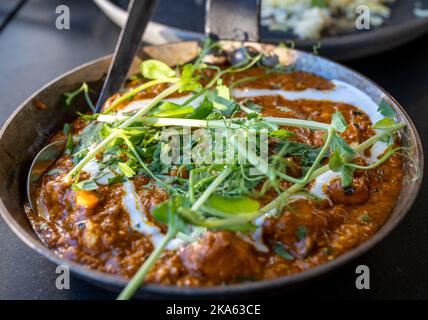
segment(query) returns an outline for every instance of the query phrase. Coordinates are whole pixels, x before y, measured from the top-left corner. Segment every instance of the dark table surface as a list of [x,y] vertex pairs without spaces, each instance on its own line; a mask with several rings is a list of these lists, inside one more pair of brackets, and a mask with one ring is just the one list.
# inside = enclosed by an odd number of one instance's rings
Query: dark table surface
[[[30,0],[20,13],[0,35],[0,126],[4,123],[17,106],[42,85],[70,69],[90,60],[112,52],[119,29],[103,15],[90,0]],[[428,193],[425,179],[418,198],[408,216],[390,236],[373,250],[330,276],[300,291],[293,293],[293,297],[361,299],[404,298],[415,299],[428,298],[428,234],[426,230],[428,223]],[[23,244],[0,218],[0,299],[107,299],[116,297],[113,293],[100,289],[72,276],[70,290],[57,290],[55,286],[55,266]],[[428,35],[399,49],[378,56],[345,63],[371,78],[397,98],[411,116],[420,133],[423,143],[428,142],[428,126],[425,119],[428,113]],[[68,4],[71,11],[71,30],[58,31],[55,27],[55,7],[60,4]],[[362,264],[369,266],[371,278],[371,290],[360,291],[355,288],[355,267]],[[3,0],[0,4],[0,19],[14,0]],[[163,20],[168,10],[158,10],[157,19]]]

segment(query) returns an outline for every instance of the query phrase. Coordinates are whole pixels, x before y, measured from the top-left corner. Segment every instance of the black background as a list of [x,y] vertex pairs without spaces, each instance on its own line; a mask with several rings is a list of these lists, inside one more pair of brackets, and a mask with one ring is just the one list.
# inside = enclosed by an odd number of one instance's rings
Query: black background
[[[30,0],[20,13],[0,35],[0,124],[2,125],[17,106],[41,86],[66,71],[83,63],[112,52],[114,48],[119,29],[102,14],[91,0]],[[292,298],[387,299],[403,298],[414,299],[428,298],[428,209],[428,194],[425,180],[420,193],[409,215],[388,238],[373,250],[327,278],[292,294]],[[70,290],[60,291],[55,288],[55,266],[23,244],[0,218],[0,299],[114,299],[115,294],[93,286],[72,276]],[[428,61],[428,35],[404,47],[373,57],[344,63],[369,77],[386,89],[402,104],[412,118],[425,144],[428,138]],[[178,3],[163,0],[156,19],[164,22],[171,13],[183,15],[183,24],[195,16]],[[355,267],[361,264],[369,265],[371,272],[371,289],[363,292],[355,289]],[[60,31],[55,28],[55,7],[61,4],[69,5],[71,12],[71,29]],[[16,0],[1,0],[0,5],[0,19]]]

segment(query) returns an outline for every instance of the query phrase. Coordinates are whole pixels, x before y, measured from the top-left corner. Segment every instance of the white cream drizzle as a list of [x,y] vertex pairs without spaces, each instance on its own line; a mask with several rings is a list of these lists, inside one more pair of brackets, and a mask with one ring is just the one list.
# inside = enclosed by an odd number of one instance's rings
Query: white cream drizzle
[[[122,203],[123,207],[129,214],[132,228],[137,231],[147,236],[150,236],[152,242],[155,247],[162,241],[165,236],[158,227],[150,222],[147,218],[144,212],[142,203],[135,189],[134,185],[131,181],[127,181],[123,183],[123,188],[124,194],[122,198]],[[169,242],[166,248],[168,250],[175,250],[184,243],[184,241],[176,238]]]
[[91,179],[98,177],[95,182],[102,185],[106,185],[109,184],[108,180],[116,176],[116,174],[112,171],[110,169],[106,168],[101,171],[99,167],[99,163],[95,160],[90,160],[81,170],[89,174]]
[[254,221],[255,227],[256,225],[256,230],[252,233],[251,238],[253,239],[255,248],[259,251],[265,253],[269,252],[269,248],[264,244],[263,237],[263,227],[264,221],[268,218],[273,216],[277,214],[277,209],[273,209],[273,210],[258,218]]
[[97,161],[93,160],[91,160],[82,168],[82,172],[83,171],[91,175],[91,177],[92,177],[96,176],[99,172],[99,166]]

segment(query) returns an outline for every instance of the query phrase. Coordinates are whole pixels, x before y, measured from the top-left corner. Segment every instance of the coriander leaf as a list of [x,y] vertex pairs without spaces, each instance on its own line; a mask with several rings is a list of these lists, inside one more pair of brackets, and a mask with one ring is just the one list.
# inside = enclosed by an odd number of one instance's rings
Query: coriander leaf
[[183,67],[180,79],[181,86],[178,92],[193,91],[201,90],[202,86],[198,81],[200,76],[194,76],[194,72],[195,68],[193,64],[187,64]]
[[165,102],[163,102],[158,108],[159,111],[168,111],[178,109],[182,107],[182,105],[173,102],[167,101]]
[[274,246],[274,250],[275,254],[276,254],[280,256],[286,260],[291,261],[295,260],[294,256],[286,250],[282,244],[278,244]]
[[100,131],[100,135],[103,137],[108,137],[113,131],[113,129],[109,124],[105,123],[104,123]]
[[124,175],[128,178],[129,178],[133,177],[136,173],[129,165],[123,162],[119,162],[118,165],[119,168]]
[[353,169],[347,166],[346,167],[346,162],[339,150],[340,149],[336,149],[331,156],[329,160],[329,168],[334,172],[339,172],[341,173],[342,183],[342,187],[345,187],[344,188],[348,187],[352,184],[353,178]]
[[280,130],[275,130],[271,132],[270,131],[269,137],[272,138],[283,138],[295,137],[295,134],[287,130],[283,129],[278,129]]
[[99,143],[102,139],[100,134],[103,127],[103,123],[92,123],[87,126],[82,130],[80,134],[75,137],[76,143],[73,152],[74,152],[73,157],[74,157],[73,161],[78,161],[86,155],[91,146]]
[[68,135],[68,136],[65,148],[67,154],[71,154],[73,152],[74,146],[74,141],[72,136],[70,132]]
[[213,103],[209,101],[207,97],[205,97],[201,104],[195,109],[194,109],[193,113],[186,116],[186,118],[193,119],[204,119],[209,115],[210,115],[213,109]]
[[191,81],[193,76],[194,70],[194,66],[191,64],[185,64],[182,69],[181,75],[181,79],[184,81]]
[[140,70],[143,76],[148,79],[159,80],[166,80],[171,78],[175,76],[175,71],[168,66],[168,65],[163,62],[162,62],[158,60],[150,59],[142,62],[140,66]]
[[158,221],[163,224],[167,225],[168,223],[168,208],[170,199],[165,201],[156,206],[152,212],[153,217]]
[[329,168],[334,172],[340,172],[343,167],[345,163],[343,159],[339,150],[340,149],[336,149],[331,156],[329,160]]
[[228,116],[232,114],[235,110],[239,109],[239,105],[235,102],[231,100],[229,100],[223,97],[219,96],[217,91],[216,91],[209,94],[210,99],[213,104],[213,108],[218,110],[224,115]]
[[260,117],[261,116],[257,113],[254,112],[249,114],[248,113],[247,118],[249,120],[256,119]]
[[158,113],[153,114],[153,116],[166,118],[167,117],[180,117],[191,114],[194,112],[194,108],[191,106],[184,106],[179,108],[171,110],[156,112]]
[[63,131],[64,135],[68,135],[72,132],[72,128],[73,128],[71,124],[67,123],[66,123],[63,128]]
[[227,230],[235,232],[248,233],[254,232],[256,229],[257,228],[253,223],[249,222],[247,223],[245,223],[233,225],[228,225],[221,228],[216,228],[214,229],[221,230]]
[[396,124],[396,123],[392,118],[388,118],[388,117],[377,122],[373,127],[375,129],[387,129]]
[[86,191],[90,191],[98,189],[98,186],[94,180],[87,180],[76,183],[75,182],[72,186],[72,190],[74,191],[78,191],[82,190]]
[[298,227],[296,233],[297,238],[299,241],[304,240],[307,236],[307,228],[303,225],[302,225]]
[[321,149],[322,148],[314,148],[309,145],[300,142],[290,141],[285,140],[284,142],[278,143],[274,150],[279,151],[283,148],[286,148],[285,156],[292,156],[301,157],[301,163],[303,166],[307,166],[313,163],[317,157]]
[[180,197],[175,197],[174,199],[172,198],[165,201],[156,206],[152,212],[153,217],[158,221],[163,224],[168,225],[168,228],[175,228],[179,231],[186,234],[190,234],[191,230],[181,217],[177,214],[177,208],[185,206],[185,200]]
[[215,99],[213,101],[214,108],[223,111],[227,110],[229,107],[229,102],[231,98],[229,89],[228,87],[224,85],[219,85],[221,86],[217,86]]
[[392,107],[386,100],[382,100],[381,103],[380,103],[377,111],[381,113],[384,117],[395,119],[397,115],[396,114],[395,110]]
[[334,150],[338,149],[343,157],[351,157],[355,156],[355,152],[347,143],[342,137],[336,134],[333,135],[333,136],[331,145],[333,150]]
[[336,131],[341,133],[345,132],[347,128],[347,124],[341,112],[335,112],[332,116],[332,123],[331,123],[333,127]]
[[207,206],[214,209],[219,211],[227,215],[231,215],[256,212],[260,206],[259,202],[250,198],[241,196],[231,197],[225,197],[216,195],[212,195],[207,202]]
[[89,86],[84,82],[78,89],[72,92],[67,92],[63,94],[64,99],[65,98],[64,102],[66,107],[70,107],[77,96],[82,93],[89,93]]
[[345,188],[346,188],[352,185],[353,179],[353,171],[351,168],[344,166],[343,166],[341,170],[342,182],[342,187]]
[[201,84],[199,83],[195,80],[195,81],[190,82],[182,84],[182,85],[179,90],[180,94],[181,92],[192,91],[197,91],[201,89]]
[[126,181],[125,177],[123,176],[114,176],[116,177],[108,178],[108,184],[111,185],[118,183],[122,183]]
[[78,112],[76,113],[80,116],[79,117],[87,121],[92,121],[97,119],[99,115],[100,114],[93,113],[95,114],[85,114]]

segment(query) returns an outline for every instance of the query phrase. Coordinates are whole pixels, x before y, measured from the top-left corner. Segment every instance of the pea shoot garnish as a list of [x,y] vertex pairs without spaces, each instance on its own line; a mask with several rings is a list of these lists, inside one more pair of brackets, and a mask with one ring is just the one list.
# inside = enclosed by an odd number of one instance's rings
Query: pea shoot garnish
[[[167,192],[169,199],[157,205],[151,214],[158,222],[167,226],[167,232],[117,299],[129,299],[138,289],[171,241],[177,238],[190,242],[195,240],[195,235],[210,229],[249,233],[255,230],[255,220],[266,215],[281,211],[289,202],[293,195],[312,197],[306,188],[316,178],[330,171],[340,173],[343,189],[352,186],[355,171],[370,170],[380,166],[399,150],[391,144],[376,162],[366,165],[356,164],[356,159],[377,142],[387,140],[406,125],[396,122],[394,110],[384,102],[379,107],[379,112],[386,117],[374,125],[376,134],[358,145],[348,144],[342,134],[349,128],[344,117],[340,112],[333,113],[330,123],[299,119],[263,116],[262,107],[251,101],[240,102],[233,98],[234,87],[259,80],[257,76],[245,77],[227,85],[226,76],[240,73],[264,62],[263,68],[276,72],[284,72],[284,68],[278,68],[279,59],[269,56],[270,65],[266,66],[266,57],[258,53],[237,52],[244,57],[240,61],[237,54],[233,56],[233,65],[221,68],[205,62],[205,57],[220,46],[216,43],[206,43],[196,61],[173,69],[161,61],[147,60],[141,64],[141,79],[138,85],[125,90],[98,115],[82,117],[89,124],[79,135],[72,137],[68,127],[64,131],[68,137],[67,150],[75,165],[62,179],[76,191],[89,191],[98,189],[102,175],[80,181],[84,169],[95,161],[99,170],[108,176],[107,184],[124,183],[139,176],[147,177],[151,184],[155,184]],[[171,145],[161,139],[165,128],[174,128],[180,136],[187,130],[205,129],[205,134],[191,144],[191,151],[209,150],[210,160],[218,156],[229,159],[224,163],[204,159],[199,162],[186,163],[183,158],[185,153],[181,145],[173,163],[166,163],[161,160],[167,150],[171,151]],[[130,112],[121,112],[121,105],[135,99],[136,95],[155,86],[162,89],[146,104]],[[298,135],[293,132],[296,128],[319,132],[323,138],[323,144],[317,147],[298,141]],[[223,149],[208,149],[204,139],[217,135],[221,137],[221,144],[231,144],[233,152],[229,154]],[[274,142],[273,152],[268,159],[262,157],[263,147],[252,149],[246,147],[252,139],[256,140],[256,147],[261,145],[264,136],[267,142]],[[272,251],[289,262],[296,259],[284,246],[277,244]],[[81,92],[88,98],[89,88],[85,85],[76,92],[67,94],[68,105]],[[309,234],[305,226],[298,226],[296,238],[302,242]],[[187,92],[186,98],[180,103],[169,101],[172,95]],[[260,200],[268,192],[273,192],[274,196],[270,202],[262,204]]]

